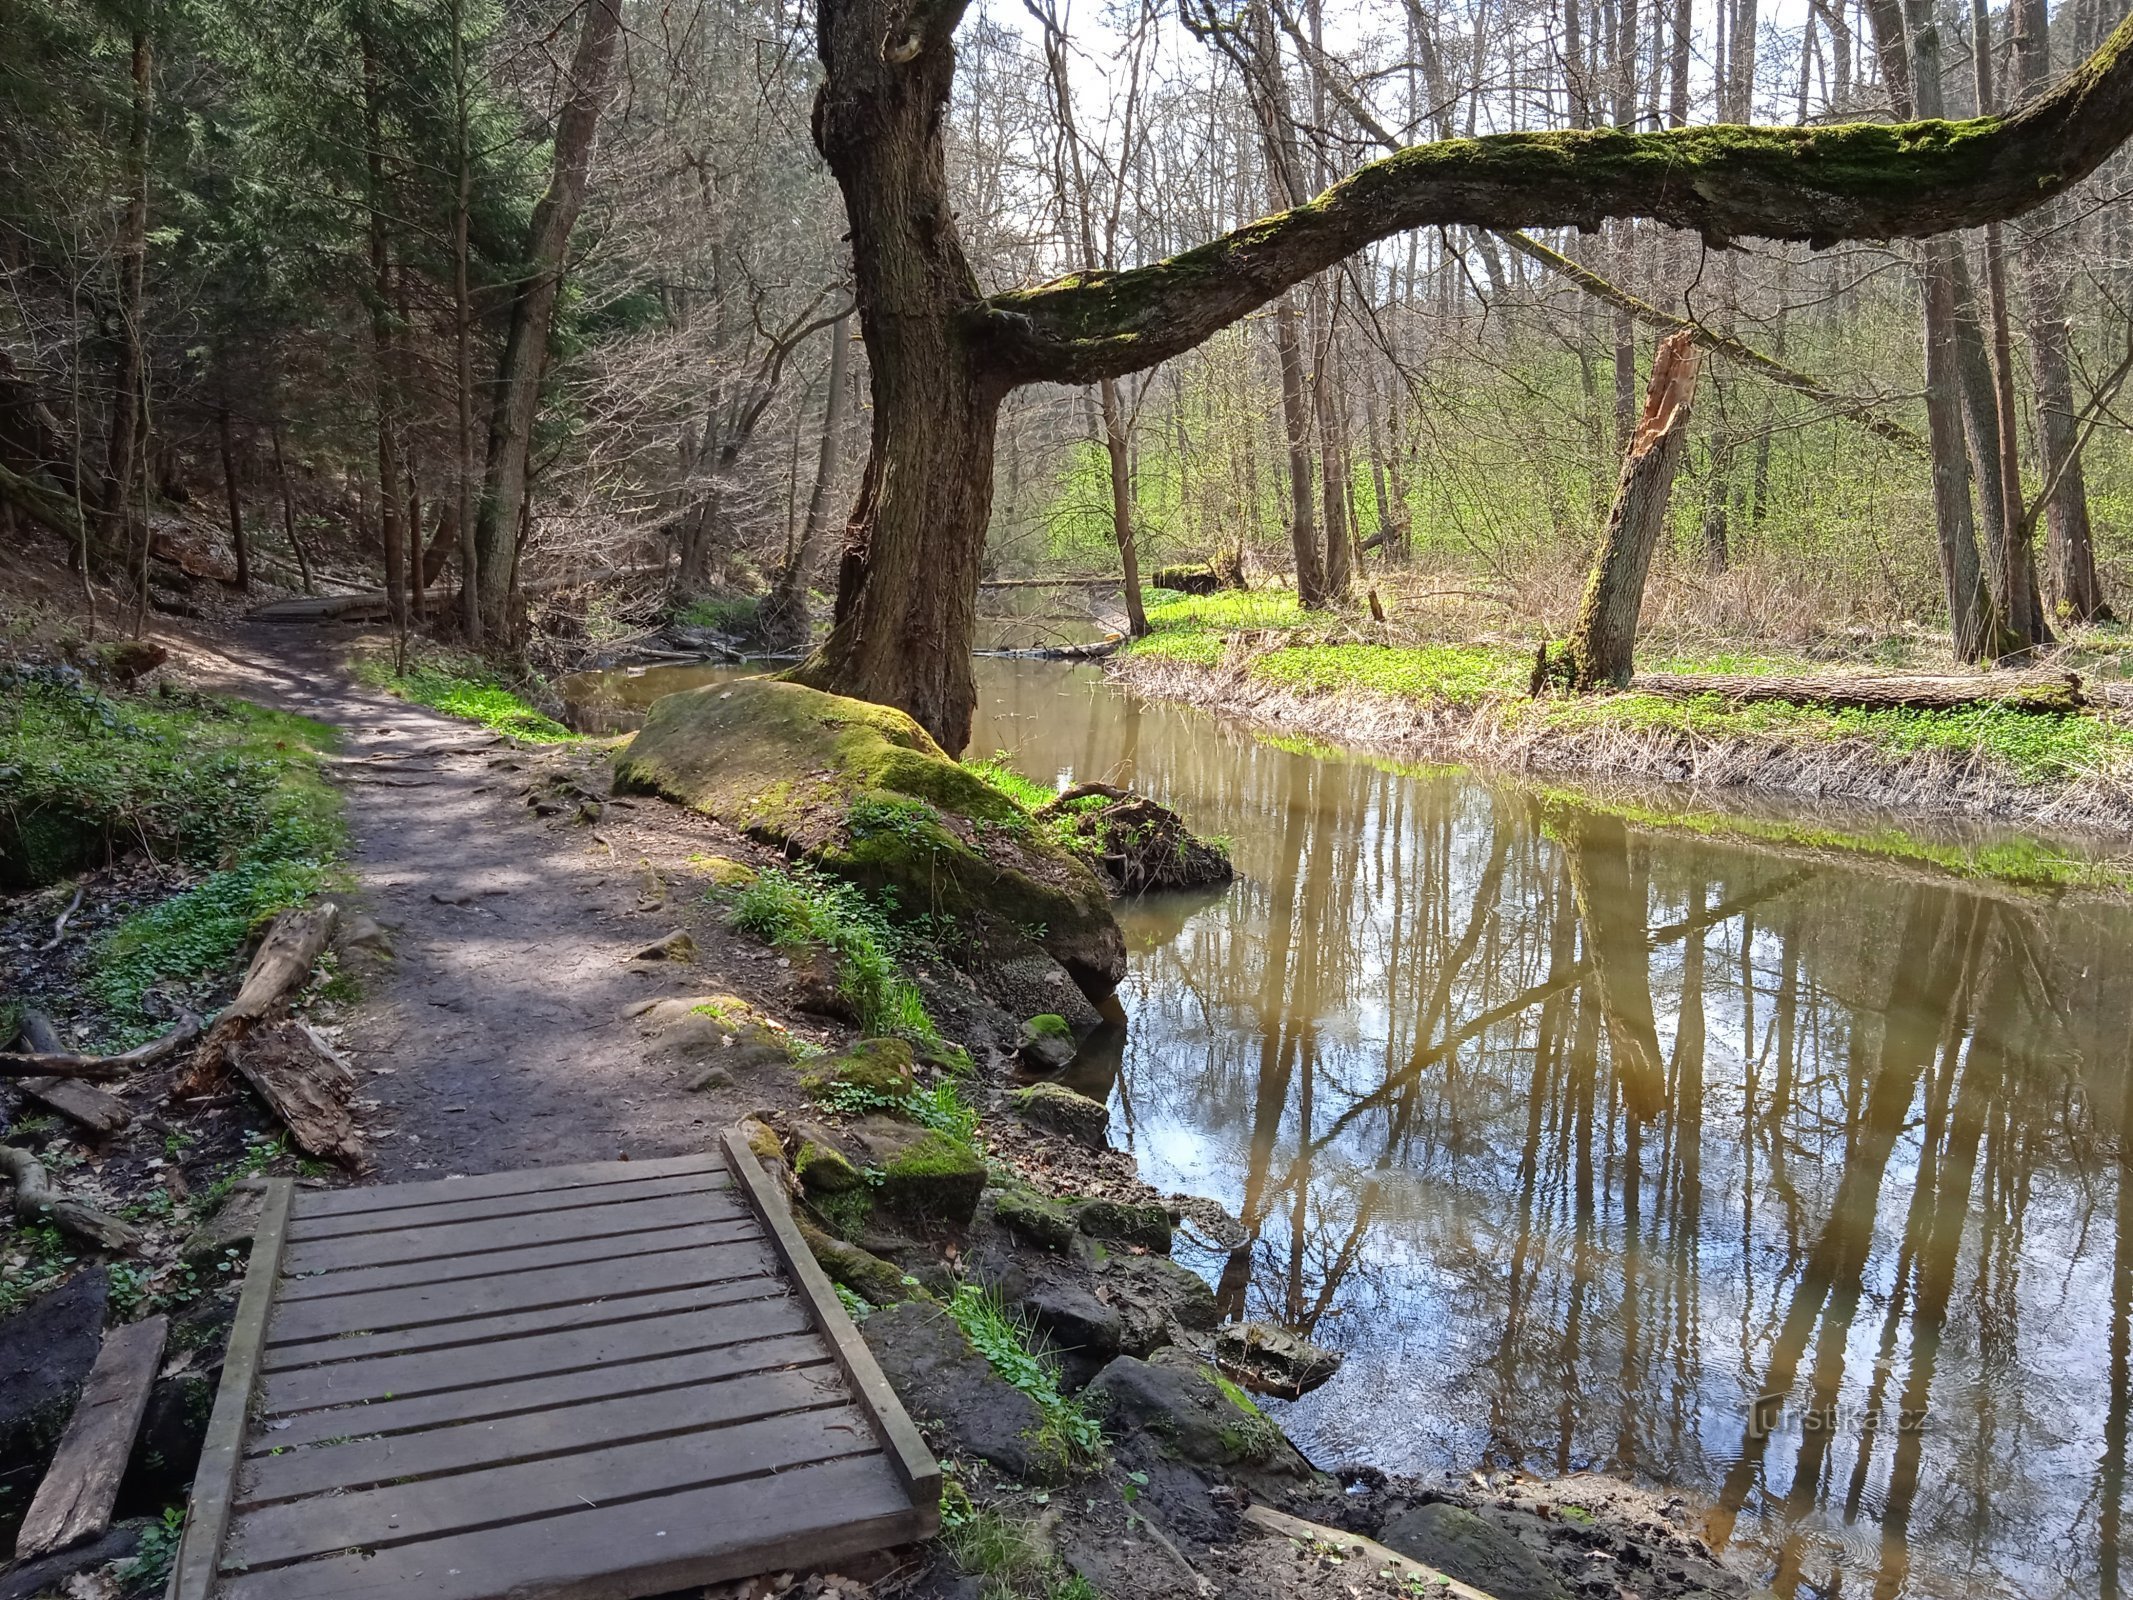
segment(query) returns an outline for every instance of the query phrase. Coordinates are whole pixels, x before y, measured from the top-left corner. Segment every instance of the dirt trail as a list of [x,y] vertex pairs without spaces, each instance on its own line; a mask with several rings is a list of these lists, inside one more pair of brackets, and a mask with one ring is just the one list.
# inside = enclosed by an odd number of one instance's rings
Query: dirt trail
[[[653,819],[622,801],[595,826],[537,817],[524,800],[528,783],[551,761],[474,727],[354,685],[340,666],[348,636],[251,626],[220,647],[191,647],[188,675],[205,687],[265,701],[337,726],[345,739],[330,773],[345,796],[358,908],[384,925],[396,957],[370,965],[341,1041],[361,1079],[361,1122],[382,1181],[599,1159],[643,1159],[700,1149],[731,1110],[685,1087],[683,1073],[647,1068],[647,1048],[626,1014],[639,1000],[725,988],[750,998],[749,970],[770,960],[762,951],[730,941],[703,911],[701,895],[672,882],[694,832],[713,833],[711,824],[661,806]],[[631,954],[676,927],[689,927],[703,954],[696,965],[629,961]],[[665,893],[646,894],[655,872]]]

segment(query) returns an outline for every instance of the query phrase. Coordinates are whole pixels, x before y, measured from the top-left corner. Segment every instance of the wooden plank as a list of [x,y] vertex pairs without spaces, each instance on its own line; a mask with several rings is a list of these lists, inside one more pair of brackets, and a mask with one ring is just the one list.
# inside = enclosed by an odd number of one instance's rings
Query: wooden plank
[[225,1355],[224,1368],[191,1495],[188,1517],[173,1567],[169,1600],[208,1600],[229,1520],[236,1475],[242,1454],[246,1424],[274,1289],[277,1284],[294,1189],[290,1179],[267,1179],[249,1265]]
[[587,1508],[519,1524],[229,1577],[221,1591],[222,1600],[489,1600],[498,1595],[539,1596],[544,1600],[620,1600],[765,1572],[827,1563],[916,1537],[915,1519],[899,1477],[879,1454],[867,1454],[736,1484],[722,1484],[622,1504]]
[[839,1406],[448,1475],[302,1499],[237,1514],[223,1560],[225,1570],[273,1566],[358,1548],[373,1551],[486,1527],[560,1514],[578,1508],[746,1479],[819,1462],[875,1452],[873,1432],[861,1410]]
[[160,1315],[108,1332],[51,1462],[17,1533],[16,1558],[26,1562],[98,1537],[108,1528],[121,1481],[138,1432],[167,1337],[167,1319]]
[[[447,1350],[318,1365],[265,1376],[260,1400],[265,1414],[277,1417],[322,1407],[342,1406],[448,1390],[461,1390],[591,1367],[613,1369],[629,1362],[803,1331],[808,1327],[806,1308],[796,1297],[782,1293],[737,1304],[661,1318],[496,1343],[452,1347]],[[783,1290],[782,1283],[766,1277],[762,1288]]]
[[746,1278],[617,1300],[598,1300],[572,1306],[400,1330],[269,1345],[261,1369],[271,1373],[314,1364],[487,1343],[529,1335],[630,1322],[789,1291],[789,1284],[780,1276],[769,1279]]
[[313,1241],[412,1228],[456,1226],[478,1220],[546,1215],[666,1195],[723,1193],[730,1189],[730,1178],[722,1171],[678,1174],[617,1184],[576,1186],[549,1194],[514,1194],[472,1198],[464,1201],[432,1201],[416,1207],[393,1207],[315,1217],[300,1213],[292,1226],[291,1241]]
[[517,1215],[486,1221],[464,1222],[452,1228],[418,1227],[292,1243],[285,1254],[284,1273],[294,1276],[359,1267],[477,1254],[529,1245],[622,1235],[751,1215],[744,1199],[727,1190],[637,1201],[610,1202],[555,1214]]
[[117,1097],[81,1081],[57,1077],[34,1077],[19,1080],[15,1086],[28,1096],[97,1135],[105,1136],[123,1129],[132,1121],[132,1113]]
[[589,1163],[555,1168],[518,1169],[488,1175],[339,1190],[306,1194],[300,1213],[305,1220],[383,1210],[397,1210],[464,1199],[555,1192],[566,1189],[661,1177],[721,1171],[725,1163],[713,1152],[652,1160]]
[[1377,1572],[1387,1572],[1407,1585],[1399,1593],[1422,1593],[1445,1600],[1493,1600],[1492,1596],[1427,1564],[1402,1556],[1388,1547],[1361,1536],[1284,1513],[1262,1504],[1245,1508],[1243,1520],[1270,1533],[1337,1550],[1346,1558],[1363,1560]]
[[409,1262],[382,1264],[300,1276],[285,1274],[279,1300],[285,1306],[362,1293],[460,1281],[476,1270],[486,1277],[542,1272],[586,1263],[674,1253],[760,1240],[764,1233],[755,1218],[749,1216],[717,1222],[707,1222],[610,1237],[573,1240]]
[[772,1245],[809,1305],[857,1399],[874,1420],[882,1446],[909,1493],[920,1516],[924,1536],[929,1537],[938,1527],[942,1472],[798,1230],[782,1192],[775,1189],[738,1129],[730,1127],[721,1135],[730,1170],[747,1193],[771,1235]]
[[588,1264],[543,1273],[511,1274],[295,1303],[278,1309],[270,1333],[276,1341],[404,1327],[555,1306],[766,1273],[774,1269],[775,1256],[764,1245],[752,1243],[699,1249],[672,1257],[654,1256]]
[[723,1426],[846,1402],[850,1398],[842,1377],[822,1346],[820,1365],[750,1373],[728,1379],[568,1405],[552,1405],[506,1417],[458,1423],[404,1435],[364,1439],[253,1457],[240,1474],[237,1504],[240,1511],[332,1490],[372,1487],[407,1478],[421,1478],[716,1426]]
[[[782,1370],[832,1361],[826,1342],[810,1330],[610,1367],[598,1367],[486,1386],[475,1390],[449,1390],[306,1413],[267,1422],[251,1443],[255,1453],[373,1437],[501,1417],[633,1393],[652,1393],[764,1371]],[[796,1309],[794,1321],[805,1320]]]

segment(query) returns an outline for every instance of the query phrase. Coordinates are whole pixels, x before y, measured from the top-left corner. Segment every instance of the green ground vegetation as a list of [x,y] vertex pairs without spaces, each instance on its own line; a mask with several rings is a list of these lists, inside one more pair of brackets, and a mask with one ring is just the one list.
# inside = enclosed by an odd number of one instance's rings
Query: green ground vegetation
[[1106,1449],[1101,1425],[1076,1399],[1060,1394],[1058,1365],[1035,1350],[1027,1333],[1010,1317],[997,1293],[968,1283],[959,1286],[944,1307],[997,1376],[1030,1398],[1041,1418],[1033,1444],[1036,1455],[1061,1476],[1080,1474],[1100,1465]]
[[372,654],[360,655],[353,663],[353,674],[361,682],[453,717],[470,721],[522,742],[540,744],[568,743],[581,737],[527,701],[514,685],[478,659],[427,651],[409,659],[401,670],[388,655]]
[[178,893],[133,912],[95,945],[84,989],[101,1039],[122,1046],[150,1037],[166,1025],[150,1018],[144,1004],[151,990],[193,1003],[200,987],[225,974],[244,941],[270,917],[314,897],[333,883],[344,840],[339,798],[320,776],[320,757],[336,743],[333,731],[318,722],[234,700],[192,694],[118,695],[96,689],[67,674],[23,671],[0,683],[0,850],[15,881],[36,885],[101,860],[106,851],[136,847],[190,869],[192,879]]
[[909,937],[892,922],[885,908],[858,887],[802,865],[765,871],[731,895],[735,926],[777,948],[826,950],[836,963],[839,991],[851,1001],[866,1032],[936,1047],[940,1042],[939,1030],[915,985],[900,970],[899,959],[906,951]]

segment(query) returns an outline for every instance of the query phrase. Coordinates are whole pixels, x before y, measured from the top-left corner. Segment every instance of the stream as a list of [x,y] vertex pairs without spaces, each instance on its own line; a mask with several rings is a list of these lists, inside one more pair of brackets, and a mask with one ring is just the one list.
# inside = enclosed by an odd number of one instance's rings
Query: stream
[[[1248,1271],[1180,1249],[1217,1287],[1226,1312],[1278,1320],[1345,1354],[1343,1370],[1313,1395],[1268,1409],[1321,1466],[1362,1460],[1395,1473],[1600,1471],[1683,1492],[1780,1595],[1946,1597],[2119,1595],[2133,1310],[2133,1099],[2127,1088],[2133,909],[2015,894],[1902,868],[1643,829],[1510,783],[1289,746],[1186,708],[1137,702],[1085,667],[981,659],[978,754],[1003,749],[1034,779],[1129,782],[1231,843],[1240,881],[1224,894],[1120,905],[1130,956],[1124,1034],[1090,1041],[1068,1081],[1111,1102],[1114,1132],[1157,1189],[1215,1196],[1254,1233]],[[576,711],[591,726],[621,726],[649,697],[736,670],[672,668],[580,681]]]

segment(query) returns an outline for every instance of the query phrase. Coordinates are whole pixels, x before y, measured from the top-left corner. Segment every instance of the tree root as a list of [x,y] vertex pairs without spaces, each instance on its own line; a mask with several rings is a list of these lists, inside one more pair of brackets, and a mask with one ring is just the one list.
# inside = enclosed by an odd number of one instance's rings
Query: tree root
[[127,1252],[138,1248],[142,1235],[132,1225],[54,1190],[41,1163],[27,1151],[14,1146],[0,1145],[0,1175],[14,1184],[13,1210],[24,1222],[33,1223],[49,1220],[63,1233],[97,1248]]
[[37,1076],[111,1082],[125,1078],[129,1073],[159,1063],[202,1032],[201,1019],[188,1013],[176,1027],[157,1039],[122,1054],[107,1056],[91,1056],[49,1049],[0,1052],[0,1078]]

